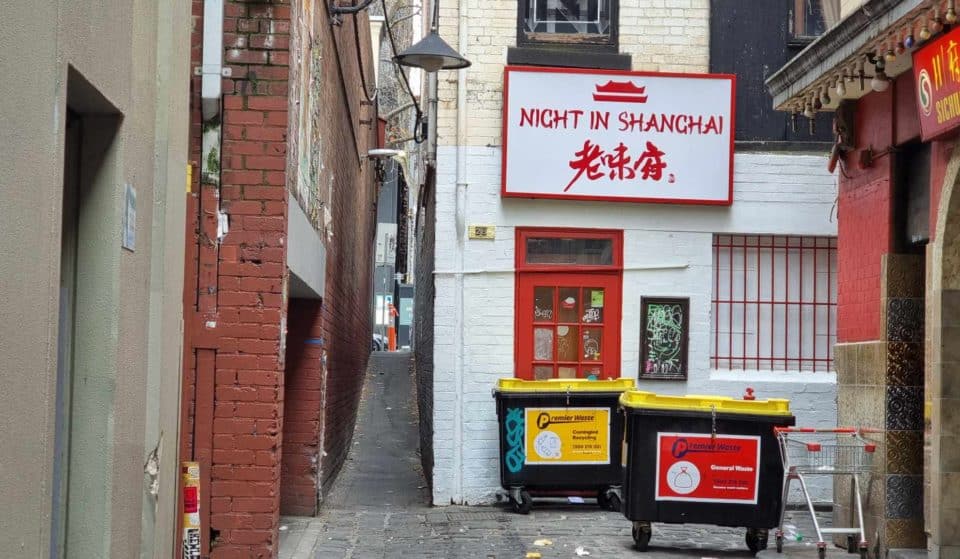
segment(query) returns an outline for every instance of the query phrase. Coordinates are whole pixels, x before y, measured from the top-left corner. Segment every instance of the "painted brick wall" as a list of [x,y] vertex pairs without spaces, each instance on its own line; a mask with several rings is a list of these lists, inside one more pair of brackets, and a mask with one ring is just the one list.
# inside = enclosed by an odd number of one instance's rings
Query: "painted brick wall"
[[[709,0],[620,0],[620,52],[632,55],[633,70],[675,72],[707,72],[709,64]],[[466,143],[473,146],[500,145],[501,128],[503,67],[507,48],[516,45],[517,1],[491,0],[473,6],[465,15],[468,48],[463,53],[473,64],[466,73],[469,135]],[[456,108],[457,76],[452,74],[441,75],[439,91],[438,135],[440,145],[456,144]],[[440,35],[455,48],[459,48],[459,15],[457,2],[441,3]]]
[[[455,206],[456,149],[447,146],[439,150],[436,220],[436,286],[434,340],[434,504],[491,502],[499,488],[497,421],[490,390],[498,378],[513,375],[514,291],[514,227],[521,226],[617,227],[625,229],[625,262],[621,365],[624,376],[636,377],[639,366],[639,311],[641,294],[691,297],[690,380],[686,383],[644,383],[644,388],[666,393],[706,393],[741,396],[748,385],[762,397],[789,397],[800,423],[827,427],[836,425],[835,375],[831,373],[761,374],[711,371],[709,362],[710,300],[712,289],[712,234],[728,232],[809,235],[836,235],[836,224],[829,219],[836,193],[835,179],[825,172],[826,158],[819,156],[771,154],[737,154],[735,162],[735,202],[729,209],[560,201],[504,200],[499,197],[500,148],[467,147],[465,224],[495,224],[497,238],[492,241],[472,240],[464,243],[463,308],[459,306],[455,268],[457,246]],[[464,324],[463,371],[457,371],[457,339],[459,320]],[[831,487],[828,481],[814,486],[816,498],[828,501]]]

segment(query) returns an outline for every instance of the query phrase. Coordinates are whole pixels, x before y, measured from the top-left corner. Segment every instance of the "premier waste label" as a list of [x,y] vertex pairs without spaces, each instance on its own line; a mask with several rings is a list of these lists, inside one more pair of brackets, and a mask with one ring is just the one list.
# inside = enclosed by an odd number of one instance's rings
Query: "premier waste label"
[[655,497],[656,501],[674,501],[757,504],[758,495],[761,439],[757,436],[722,435],[683,433],[657,433],[657,473]]
[[525,408],[525,465],[541,465],[610,464],[610,408]]

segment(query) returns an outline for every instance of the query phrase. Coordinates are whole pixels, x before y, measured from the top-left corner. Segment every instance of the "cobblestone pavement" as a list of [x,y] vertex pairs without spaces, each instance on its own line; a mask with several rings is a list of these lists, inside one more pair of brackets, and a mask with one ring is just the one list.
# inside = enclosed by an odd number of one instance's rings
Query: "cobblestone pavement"
[[[317,518],[282,518],[280,559],[343,559],[417,558],[522,559],[530,552],[539,553],[542,558],[576,558],[579,546],[593,558],[636,557],[654,559],[752,556],[744,544],[744,530],[708,526],[655,524],[649,553],[634,551],[630,522],[618,513],[601,511],[594,503],[574,504],[559,500],[535,502],[533,511],[527,516],[512,513],[505,505],[470,507],[429,507],[426,486],[419,468],[415,404],[409,373],[409,354],[373,354],[351,455]],[[808,538],[813,532],[806,514],[792,513],[789,524]],[[809,552],[792,557],[816,557],[815,549],[793,542],[792,548]],[[536,540],[549,540],[550,545],[538,546]]]

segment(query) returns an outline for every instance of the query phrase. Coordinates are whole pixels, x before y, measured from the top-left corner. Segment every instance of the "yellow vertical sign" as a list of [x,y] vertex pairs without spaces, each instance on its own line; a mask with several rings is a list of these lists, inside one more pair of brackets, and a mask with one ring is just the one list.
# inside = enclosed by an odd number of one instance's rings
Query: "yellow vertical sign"
[[183,559],[199,559],[201,551],[200,524],[200,467],[198,462],[182,462],[183,495],[183,528],[182,555]]
[[610,409],[603,407],[598,408],[525,408],[525,463],[535,465],[560,464],[610,464]]

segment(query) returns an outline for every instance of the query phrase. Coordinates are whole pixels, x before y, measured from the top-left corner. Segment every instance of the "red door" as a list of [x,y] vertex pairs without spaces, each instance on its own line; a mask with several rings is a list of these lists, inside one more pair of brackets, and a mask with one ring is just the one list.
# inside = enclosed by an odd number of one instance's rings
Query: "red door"
[[524,314],[519,318],[517,377],[529,379],[570,378],[618,378],[620,359],[620,277],[613,275],[562,273],[531,273],[520,275],[519,302],[518,311]]

